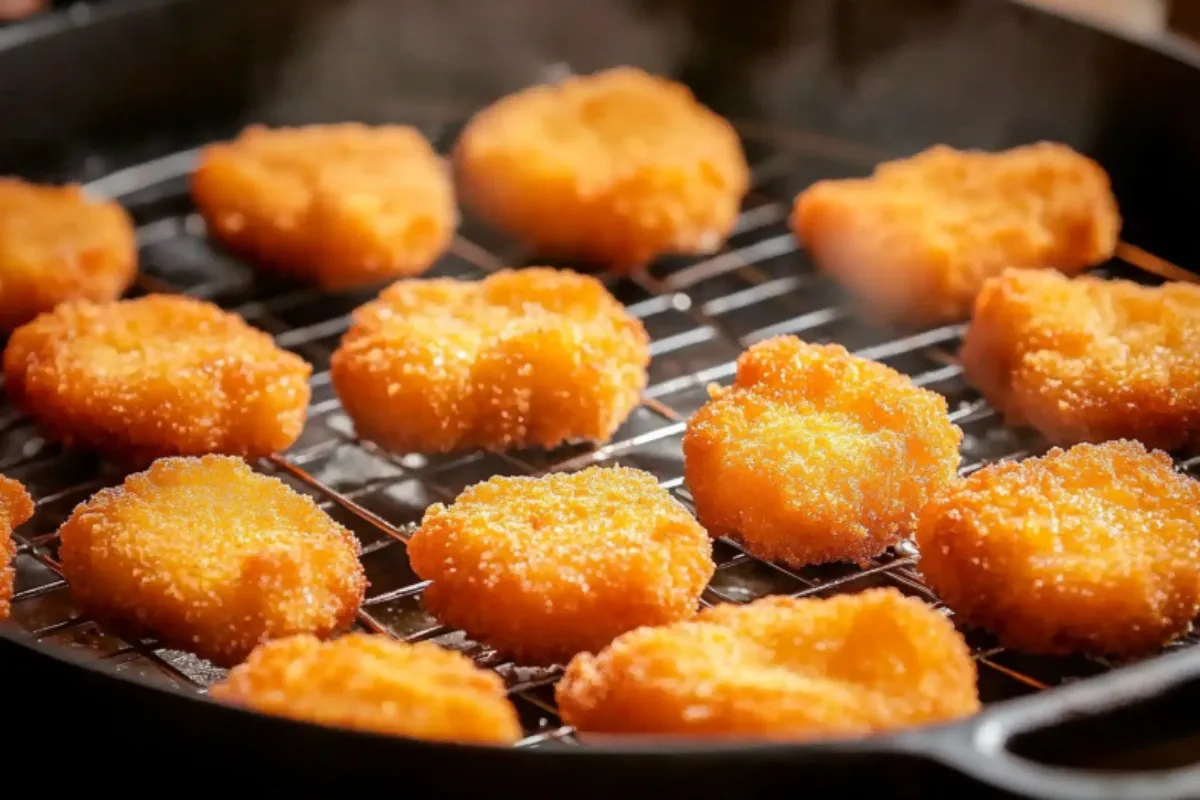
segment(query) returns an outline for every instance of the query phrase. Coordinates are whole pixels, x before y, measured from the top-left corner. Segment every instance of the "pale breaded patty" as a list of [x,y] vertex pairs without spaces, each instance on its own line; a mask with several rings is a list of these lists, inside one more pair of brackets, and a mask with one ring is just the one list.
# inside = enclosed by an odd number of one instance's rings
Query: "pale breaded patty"
[[12,563],[16,553],[16,544],[13,538],[13,530],[28,521],[34,514],[34,503],[22,483],[0,475],[0,622],[9,617],[14,589],[15,569]]
[[728,122],[697,102],[686,86],[631,68],[617,68],[531,88],[507,96],[475,115],[461,135],[454,156],[458,186],[464,203],[544,257],[576,259],[627,271],[665,254],[701,254],[716,251],[733,228],[749,183],[749,172],[737,133]]
[[1061,144],[1044,142],[995,153],[956,150],[940,145],[912,157],[879,165],[870,178],[820,181],[798,195],[791,218],[792,229],[819,269],[841,283],[877,317],[913,325],[931,325],[967,319],[983,281],[1009,267],[1052,268],[1071,275],[1109,259],[1116,249],[1121,220],[1107,174],[1097,163]]
[[1095,445],[1082,443],[1065,452],[1057,448],[1044,457],[990,465],[967,477],[959,487],[923,509],[915,536],[921,552],[920,567],[929,585],[964,622],[990,629],[1009,648],[1058,655],[1074,651],[1115,656],[1147,654],[1187,631],[1200,610],[1200,484],[1174,470],[1170,457],[1127,440]]
[[280,480],[253,472],[241,458],[211,455],[200,458],[165,458],[78,506],[59,531],[61,566],[80,611],[128,635],[153,637],[168,646],[186,650],[224,667],[241,661],[262,641],[299,633],[327,636],[350,626],[366,591],[366,578],[358,560],[359,544],[350,532],[330,519],[309,497],[298,494]]
[[1083,276],[1072,279],[1044,271],[1010,270],[984,284],[960,355],[966,376],[1003,415],[1009,425],[1030,425],[1054,444],[1063,445],[1126,438],[1140,440],[1149,447],[1169,450],[1194,449],[1200,444],[1200,287],[1175,282],[1153,289],[1122,280],[1104,280]]
[[733,387],[710,389],[711,399],[689,420],[683,442],[686,480],[702,524],[715,536],[734,535],[756,556],[797,566],[832,561],[866,562],[910,534],[920,508],[955,479],[962,433],[950,420],[945,399],[937,393],[916,387],[909,378],[881,364],[853,356],[839,345],[811,345],[787,335],[757,343],[739,357]]

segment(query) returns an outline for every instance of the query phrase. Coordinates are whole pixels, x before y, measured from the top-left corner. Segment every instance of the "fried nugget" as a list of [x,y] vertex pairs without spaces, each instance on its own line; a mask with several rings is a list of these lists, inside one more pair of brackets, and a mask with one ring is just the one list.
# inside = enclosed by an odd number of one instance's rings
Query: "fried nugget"
[[1124,440],[1052,450],[1044,457],[990,465],[969,476],[958,488],[932,503],[921,513],[916,535],[921,554],[919,566],[929,584],[965,623],[991,629],[1007,647],[1038,653],[1059,654],[1078,652],[1116,656],[1147,654],[1187,631],[1200,610],[1200,484],[1175,471],[1169,457],[1160,451],[1148,452],[1140,443]]
[[735,535],[758,557],[798,566],[833,561],[865,562],[910,534],[919,508],[955,479],[962,433],[950,420],[943,396],[915,386],[910,379],[886,366],[851,355],[840,345],[809,345],[790,335],[759,342],[740,356],[732,388],[710,387],[711,400],[689,420],[683,442],[686,480],[702,524],[715,536]]
[[523,735],[517,715],[498,674],[478,668],[467,656],[428,643],[404,644],[380,635],[350,633],[326,643],[306,633],[272,641],[257,647],[246,662],[232,669],[226,680],[210,687],[210,696],[219,701],[297,720],[427,740],[484,744],[511,744]]
[[550,448],[569,441],[606,441],[636,406],[647,379],[648,337],[640,321],[628,313],[597,279],[564,270],[531,268],[494,273],[479,283],[445,279],[398,282],[355,313],[353,323],[331,361],[332,383],[359,436],[398,452],[438,453],[474,448],[497,450],[527,446]]
[[212,304],[179,296],[153,295],[104,305],[81,301],[61,305],[15,331],[3,355],[6,392],[17,407],[32,418],[46,437],[140,465],[167,455],[200,455],[211,451],[254,458],[286,449],[300,436],[308,409],[310,366],[299,357],[276,347],[271,337]]
[[764,598],[745,605],[724,604],[702,612],[693,620],[658,628],[644,628],[622,635],[596,656],[586,652],[574,657],[555,690],[563,721],[584,733],[633,734],[797,740],[862,736],[892,729],[948,721],[970,715],[979,709],[975,664],[964,641],[947,618],[915,598],[907,598],[894,589],[873,589],[826,599]]
[[1010,270],[984,284],[960,355],[966,376],[1011,425],[1028,425],[1059,446],[1126,438],[1140,440],[1149,447],[1169,450],[1196,449],[1200,444],[1200,287],[1174,282],[1153,289],[1122,280],[1105,280],[1083,276],[1072,279],[1044,271]]
[[12,597],[14,592],[15,570],[12,564],[16,554],[16,544],[12,536],[13,530],[28,521],[34,513],[34,503],[23,485],[16,481],[0,475],[0,622],[9,617]]
[[133,224],[124,209],[116,202],[89,199],[78,186],[40,186],[12,178],[0,178],[0,330],[7,332],[65,301],[82,298],[103,303],[117,298],[132,284],[137,268],[137,244]]
[[410,563],[419,577],[432,582],[423,594],[424,605],[442,621],[524,664],[561,663],[579,651],[602,648],[619,634],[642,625],[666,624],[694,615],[700,595],[714,571],[709,537],[684,508],[646,472],[622,467],[593,467],[574,474],[553,474],[543,477],[496,477],[466,489],[451,506],[431,505],[409,544]]
[[984,281],[1008,267],[1052,268],[1071,275],[1111,258],[1116,248],[1121,221],[1107,174],[1097,163],[1061,144],[1044,142],[995,153],[956,150],[940,145],[907,159],[880,164],[870,178],[820,181],[798,195],[791,218],[792,229],[818,267],[853,292],[876,317],[913,325],[930,325],[965,320]]
[[193,198],[213,235],[234,251],[249,256],[266,267],[313,282],[327,289],[343,289],[423,273],[446,251],[459,221],[449,169],[418,130],[410,127],[389,125],[374,127],[350,123],[273,129],[252,125],[233,140],[205,147],[192,180]]
[[464,203],[547,258],[574,259],[622,270],[637,269],[662,254],[704,254],[716,251],[733,229],[750,176],[737,134],[730,123],[698,103],[686,86],[631,68],[617,68],[528,89],[506,97],[478,113],[464,130],[453,153],[459,190]]
[[326,636],[350,626],[363,598],[367,581],[358,559],[359,545],[351,533],[328,517],[311,498],[298,494],[278,479],[256,473],[243,461],[235,457],[211,455],[198,458],[167,458],[156,461],[147,471],[129,476],[121,486],[102,490],[77,508],[59,530],[61,566],[78,607],[101,623],[136,636],[150,636],[224,666],[239,662],[263,641],[299,633]]

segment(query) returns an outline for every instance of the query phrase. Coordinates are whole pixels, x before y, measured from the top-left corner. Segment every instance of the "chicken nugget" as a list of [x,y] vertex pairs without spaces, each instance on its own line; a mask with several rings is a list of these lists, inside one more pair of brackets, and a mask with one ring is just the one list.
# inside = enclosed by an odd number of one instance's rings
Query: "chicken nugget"
[[156,461],[147,471],[129,476],[120,487],[105,489],[77,507],[59,531],[61,566],[78,607],[97,621],[136,636],[151,636],[168,646],[184,649],[224,667],[242,661],[260,642],[298,633],[326,636],[350,626],[364,596],[367,581],[358,559],[359,544],[351,533],[328,517],[311,498],[297,493],[276,478],[255,473],[243,460],[228,456],[209,455],[199,458],[167,458]]
[[373,127],[351,123],[272,129],[251,125],[234,140],[205,147],[192,178],[193,199],[213,235],[233,251],[241,253],[278,272],[309,280],[326,289],[345,289],[424,272],[447,250],[458,222],[449,168],[418,130],[410,127],[389,125]]
[[444,623],[462,629],[471,637],[525,664],[561,663],[579,651],[602,648],[619,634],[639,626],[669,623],[692,616],[714,568],[710,538],[686,510],[646,472],[622,467],[594,467],[572,474],[555,473],[544,477],[496,477],[468,488],[450,506],[432,505],[407,547],[412,568],[420,578],[431,581],[423,595],[424,605]]
[[866,562],[910,534],[920,508],[955,479],[962,433],[950,420],[943,396],[915,386],[909,378],[884,365],[849,354],[841,345],[809,345],[791,335],[759,342],[740,356],[732,388],[710,387],[711,400],[689,420],[683,442],[685,477],[702,524],[715,536],[735,535],[758,557],[798,566],[833,561]]
[[1200,610],[1200,483],[1176,472],[1169,457],[1160,451],[1148,452],[1142,444],[1124,440],[1052,450],[1044,457],[990,465],[969,476],[960,486],[923,509],[916,533],[922,571],[929,585],[964,622],[992,630],[1007,647],[1036,653],[1057,654],[1081,652],[1122,657],[1150,653],[1188,630]]
[[80,300],[62,305],[14,331],[4,353],[4,376],[7,395],[20,410],[31,417],[47,438],[139,465],[162,456],[216,452],[253,458],[287,449],[300,436],[310,396],[311,367],[299,357],[277,347],[270,336],[210,303],[180,296],[154,295],[101,305]]
[[1140,440],[1149,447],[1170,450],[1196,449],[1200,444],[1200,287],[1174,282],[1153,289],[1122,280],[1105,280],[1084,276],[1072,279],[1045,271],[1010,270],[984,284],[960,355],[966,376],[1011,425],[1030,425],[1052,443],[1060,446],[1125,438]]
[[102,302],[115,300],[131,285],[137,269],[137,243],[133,224],[124,209],[116,202],[89,199],[78,186],[41,186],[13,178],[0,178],[0,331],[7,332],[67,300],[84,299]]
[[724,604],[702,612],[693,620],[658,628],[643,628],[624,634],[597,655],[583,653],[573,658],[555,691],[563,720],[585,734],[651,734],[696,737],[750,737],[779,740],[857,737],[893,729],[948,721],[974,714],[979,708],[975,664],[963,639],[947,618],[919,600],[891,589],[873,589],[826,599],[764,598],[745,605]]
[[820,181],[798,195],[791,218],[792,229],[818,267],[851,291],[876,317],[911,325],[931,325],[965,320],[984,281],[1008,267],[1052,268],[1071,275],[1109,259],[1116,249],[1121,220],[1107,174],[1097,163],[1063,145],[1044,142],[995,153],[956,150],[940,145],[912,157],[879,165],[870,178]]
[[735,226],[742,198],[749,188],[749,172],[738,136],[731,124],[699,103],[685,86],[632,68],[616,68],[527,89],[504,98],[478,113],[465,128],[453,152],[459,191],[466,205],[546,258],[578,260],[627,272],[666,254],[704,254],[716,251]]
[[23,485],[16,481],[0,475],[0,621],[7,619],[10,613],[12,596],[14,592],[15,570],[12,563],[16,553],[16,544],[12,537],[13,530],[28,521],[34,513],[34,503]]
[[356,312],[353,323],[331,361],[332,383],[359,436],[396,452],[442,453],[472,448],[496,450],[528,446],[551,448],[568,441],[607,441],[636,406],[647,379],[648,337],[640,321],[627,312],[597,279],[564,270],[531,268],[496,272],[478,283],[447,279],[400,281]]
[[512,744],[523,735],[516,711],[508,699],[504,683],[496,673],[478,668],[467,656],[429,643],[405,644],[381,635],[350,633],[326,643],[311,635],[299,634],[260,645],[221,682],[211,686],[209,695],[217,700],[266,713],[316,723],[428,740],[483,744]]

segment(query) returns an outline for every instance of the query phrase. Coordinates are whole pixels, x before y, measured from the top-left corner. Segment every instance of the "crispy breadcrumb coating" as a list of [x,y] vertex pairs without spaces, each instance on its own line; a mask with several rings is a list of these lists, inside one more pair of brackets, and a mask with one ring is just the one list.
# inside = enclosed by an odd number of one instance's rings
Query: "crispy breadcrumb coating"
[[478,668],[467,656],[427,643],[405,644],[381,635],[350,633],[327,643],[304,633],[272,641],[257,647],[246,662],[232,669],[227,679],[209,688],[211,698],[270,714],[316,723],[434,741],[483,744],[512,744],[523,735],[516,711],[508,699],[503,682],[496,673]]
[[234,251],[248,255],[266,267],[317,283],[327,289],[342,289],[422,273],[447,249],[459,220],[448,167],[416,128],[391,125],[373,127],[354,123],[268,129],[252,125],[231,141],[206,146],[192,180],[193,197],[212,234]]
[[34,514],[34,503],[22,483],[0,475],[0,622],[9,617],[14,590],[15,570],[13,563],[16,553],[16,544],[12,536],[13,530],[28,521]]
[[1174,470],[1170,457],[1128,440],[1098,444],[1080,444],[1065,452],[1056,448],[1044,457],[990,465],[969,476],[957,489],[930,504],[921,514],[916,536],[921,553],[920,568],[929,584],[965,623],[991,629],[1008,648],[1058,655],[1076,651],[1113,656],[1148,654],[1187,631],[1200,610],[1200,484]]
[[409,543],[410,564],[419,577],[432,582],[423,594],[424,605],[442,621],[524,664],[562,663],[579,651],[601,648],[618,635],[642,625],[666,624],[694,615],[700,595],[714,571],[709,537],[684,508],[646,472],[621,467],[593,467],[574,474],[553,474],[543,477],[496,477],[466,489],[451,506],[432,505]]
[[125,210],[116,202],[89,199],[78,186],[45,186],[28,183],[16,178],[0,178],[0,330],[9,331],[66,300],[83,299],[104,302],[117,299],[132,283],[137,269],[137,243],[133,224]]
[[97,450],[111,457],[141,464],[160,456],[217,453],[257,457],[287,449],[299,436],[305,421],[310,394],[311,367],[299,357],[276,347],[271,337],[212,304],[180,296],[154,295],[102,305],[80,301],[64,304],[16,330],[3,353],[6,391],[15,405],[34,420],[43,434],[68,446]]
[[874,315],[911,325],[930,325],[965,320],[984,281],[1008,267],[1053,268],[1072,275],[1112,257],[1122,223],[1107,174],[1097,163],[1061,144],[1043,142],[994,153],[955,150],[941,144],[910,158],[880,164],[870,178],[820,181],[798,195],[791,218],[792,229],[818,267],[859,297]]
[[1200,287],[1174,282],[1153,289],[1122,280],[1104,280],[1085,276],[1071,279],[1045,271],[1010,270],[984,284],[960,355],[966,376],[1011,425],[1030,425],[1054,444],[1063,446],[1125,438],[1140,440],[1149,447],[1168,450],[1193,449],[1200,445]]
[[737,133],[730,123],[698,103],[686,86],[624,66],[524,90],[505,97],[477,114],[462,132],[454,156],[459,191],[466,204],[546,258],[575,259],[625,270],[637,268],[664,254],[702,254],[716,251],[732,230],[749,183],[749,172]]
[[359,436],[397,452],[449,452],[472,448],[496,450],[528,446],[550,448],[574,440],[607,441],[638,403],[649,360],[648,337],[640,321],[629,314],[598,280],[565,270],[530,268],[497,272],[478,282],[443,279],[398,282],[355,313],[354,322],[331,361],[333,385]]
[[694,620],[658,628],[642,628],[621,636],[596,656],[586,652],[573,659],[555,690],[563,721],[583,732],[804,740],[834,737],[856,737],[897,728],[949,721],[978,711],[975,664],[964,641],[947,618],[915,598],[907,598],[894,589],[875,589],[826,599],[764,598],[745,605],[726,604],[701,612]]
[[739,356],[736,378],[731,388],[710,387],[711,400],[689,420],[683,443],[686,481],[696,505],[698,517],[713,536],[736,535],[756,556],[797,566],[832,561],[865,562],[910,534],[920,508],[955,479],[962,433],[950,420],[943,396],[915,386],[909,378],[884,365],[853,356],[839,345],[812,345],[786,335],[758,343]]
[[359,545],[350,532],[330,519],[309,497],[297,493],[276,478],[254,473],[242,459],[212,455],[199,458],[166,458],[127,478],[122,486],[102,490],[77,508],[59,530],[61,566],[79,609],[101,623],[193,653],[224,667],[241,661],[262,641],[302,632],[324,637],[350,626],[364,595],[367,581],[358,559]]

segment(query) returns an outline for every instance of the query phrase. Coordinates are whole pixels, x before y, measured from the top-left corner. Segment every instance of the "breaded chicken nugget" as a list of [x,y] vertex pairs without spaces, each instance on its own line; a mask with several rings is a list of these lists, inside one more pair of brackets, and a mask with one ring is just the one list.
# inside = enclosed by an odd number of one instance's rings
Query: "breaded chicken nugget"
[[910,158],[881,164],[870,178],[820,181],[798,195],[791,218],[792,229],[818,267],[859,297],[879,317],[918,326],[965,320],[984,281],[1008,267],[1053,268],[1071,275],[1112,257],[1122,222],[1107,174],[1098,164],[1063,145],[1044,142],[995,153],[960,151],[940,145]]
[[350,626],[365,593],[366,579],[358,560],[359,544],[350,532],[329,518],[310,498],[296,493],[278,479],[253,472],[245,462],[235,457],[210,455],[199,458],[166,458],[155,462],[147,471],[129,476],[120,487],[104,489],[77,508],[59,530],[61,566],[79,608],[103,624],[192,652],[221,666],[239,662],[263,641],[302,632],[325,636]]
[[702,524],[715,536],[736,535],[754,555],[796,566],[832,561],[865,562],[911,533],[918,510],[956,478],[961,431],[950,421],[944,397],[915,386],[909,378],[881,364],[852,356],[841,345],[812,345],[788,335],[757,343],[739,357],[735,382],[729,389],[710,388],[711,400],[689,420],[683,443],[686,480]]
[[116,300],[131,284],[136,274],[137,258],[136,234],[129,216],[117,202],[90,200],[78,186],[40,186],[12,178],[0,178],[0,330],[8,331],[67,300],[86,299],[101,302]]
[[1012,270],[984,284],[960,355],[966,375],[1011,425],[1030,425],[1057,446],[1130,437],[1160,450],[1195,449],[1200,445],[1200,287],[1175,282],[1151,289],[1126,281],[1079,277],[1071,279],[1045,271]]
[[15,331],[3,355],[6,392],[17,407],[32,418],[47,437],[138,464],[166,455],[199,455],[212,451],[255,458],[286,449],[298,438],[306,418],[311,367],[299,357],[276,347],[271,337],[212,304],[179,296],[154,295],[107,304],[76,302],[61,305]]
[[1169,457],[1130,440],[1079,445],[1068,450],[1054,449],[1046,457],[990,465],[969,476],[956,490],[933,502],[921,513],[916,538],[921,552],[920,567],[930,585],[964,622],[993,630],[1003,644],[1016,649],[1057,655],[1073,651],[1118,656],[1146,654],[1187,631],[1200,609],[1200,484],[1175,471]]
[[621,467],[593,467],[574,474],[553,474],[543,477],[496,477],[466,489],[451,506],[431,505],[408,547],[412,569],[430,583],[423,595],[424,604],[442,621],[526,665],[562,662],[581,651],[603,647],[617,635],[642,625],[664,624],[693,616],[703,589],[715,570],[708,536],[685,509],[646,472]]
[[418,130],[408,127],[335,124],[272,129],[252,125],[233,140],[206,147],[192,179],[192,197],[212,233],[232,250],[244,254],[277,271],[315,282],[326,289],[342,289],[425,272],[448,247],[458,221],[449,169]]
[[596,656],[586,652],[574,657],[556,688],[557,702],[564,721],[582,732],[780,739],[809,739],[862,736],[890,729],[948,721],[977,712],[976,668],[964,641],[947,618],[915,598],[907,598],[894,589],[875,589],[826,599],[765,598],[745,605],[726,604],[701,612],[694,620],[658,628],[642,628],[621,636]]
[[686,86],[631,68],[616,68],[527,89],[502,99],[475,115],[457,142],[454,157],[460,195],[471,208],[546,257],[575,259],[623,270],[638,268],[662,254],[702,254],[716,251],[733,229],[750,174],[736,133],[731,124],[697,102]]
[[352,326],[331,359],[332,383],[359,436],[398,452],[447,452],[470,448],[497,450],[526,446],[552,447],[573,440],[606,441],[637,405],[649,362],[648,337],[643,327],[596,279],[564,270],[529,268],[495,273],[477,283],[447,279],[400,281],[356,312]]
[[428,740],[488,744],[511,744],[523,735],[516,711],[508,699],[503,682],[496,673],[478,668],[467,656],[429,643],[405,644],[380,635],[350,633],[326,643],[306,633],[272,641],[257,647],[246,662],[232,669],[226,680],[210,687],[210,696],[220,701],[304,721]]
[[13,529],[27,522],[34,514],[34,503],[22,483],[0,475],[0,621],[9,618],[15,579],[15,570],[12,563],[16,553],[16,545],[12,536]]

